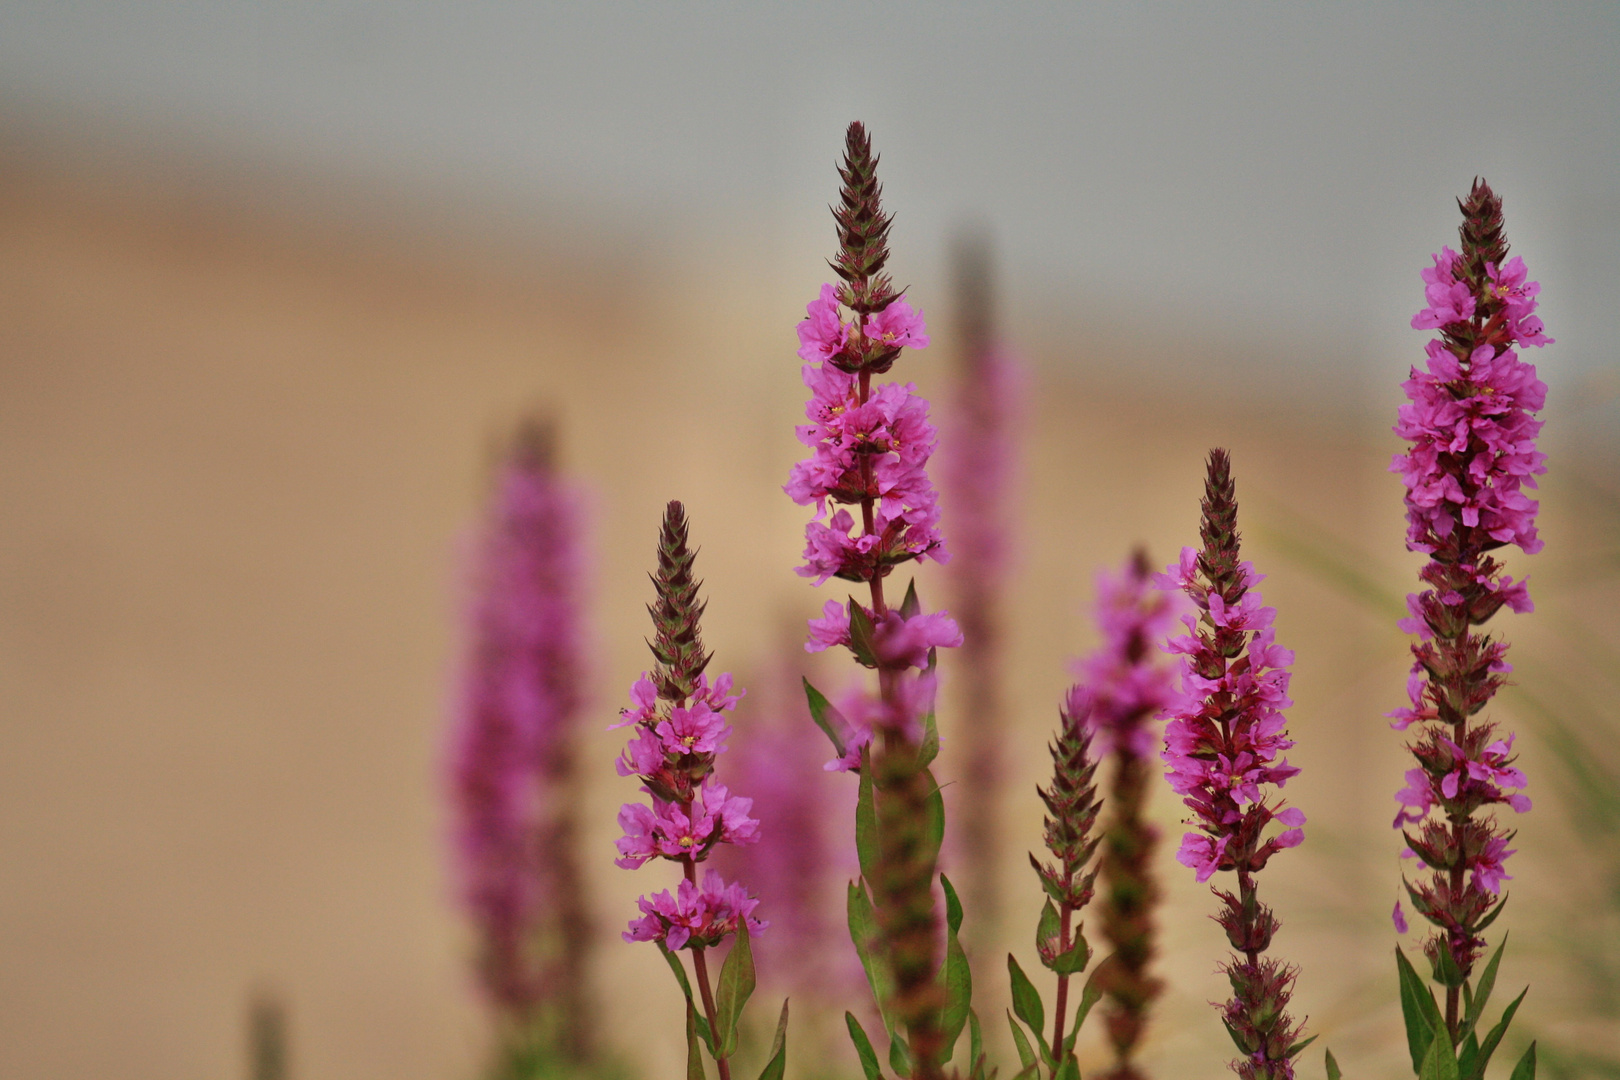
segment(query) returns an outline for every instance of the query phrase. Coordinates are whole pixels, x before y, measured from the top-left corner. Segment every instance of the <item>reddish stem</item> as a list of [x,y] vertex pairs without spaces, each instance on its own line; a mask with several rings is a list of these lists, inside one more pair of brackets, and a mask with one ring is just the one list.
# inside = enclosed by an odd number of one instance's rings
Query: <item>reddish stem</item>
[[[1070,975],[1060,973],[1057,982],[1053,1036],[1051,1047],[1053,1056],[1052,1074],[1055,1079],[1065,1056],[1062,1052],[1066,1016],[1068,1009],[1068,994]],[[1066,955],[1072,946],[1071,925],[1073,906],[1066,900],[1060,904],[1060,955]],[[1065,887],[1073,880],[1070,874]]]
[[[712,994],[705,956],[705,950],[695,945],[692,949],[694,971],[711,1036],[717,1047],[721,1036],[717,1024],[717,1014]],[[730,1080],[729,1058],[714,1056],[720,1080]],[[684,875],[688,881],[696,884],[695,864],[689,856],[682,859]]]

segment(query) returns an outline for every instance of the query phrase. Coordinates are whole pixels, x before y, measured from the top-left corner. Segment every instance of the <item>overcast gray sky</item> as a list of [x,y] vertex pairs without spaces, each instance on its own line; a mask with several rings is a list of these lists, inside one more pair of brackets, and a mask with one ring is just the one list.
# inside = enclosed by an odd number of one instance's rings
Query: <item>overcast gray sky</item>
[[1545,284],[1544,315],[1560,345],[1544,354],[1549,373],[1620,367],[1620,3],[1398,3],[912,4],[469,3],[426,0],[119,2],[112,0],[0,3],[0,101],[31,110],[63,107],[138,131],[142,125],[304,168],[348,170],[445,191],[526,193],[735,237],[800,261],[826,254],[832,164],[846,120],[861,117],[874,129],[911,277],[932,278],[951,231],[973,218],[994,230],[1014,295],[1118,305],[1138,318],[1199,319],[1275,341],[1331,343],[1302,351],[1301,364],[1418,354],[1406,320],[1421,301],[1416,269],[1455,232],[1454,197],[1482,173],[1507,197],[1510,238]]

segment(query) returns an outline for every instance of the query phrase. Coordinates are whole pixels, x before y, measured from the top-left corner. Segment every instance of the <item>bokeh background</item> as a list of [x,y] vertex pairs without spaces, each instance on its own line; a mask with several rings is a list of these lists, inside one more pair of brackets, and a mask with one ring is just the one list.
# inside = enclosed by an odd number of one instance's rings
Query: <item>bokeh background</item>
[[[901,374],[942,395],[953,358],[951,251],[964,233],[991,240],[1002,332],[1033,372],[1020,481],[1005,865],[1010,922],[980,930],[974,963],[991,1013],[1007,947],[1027,953],[1039,892],[1022,853],[1040,842],[1036,783],[1069,658],[1089,647],[1092,573],[1143,541],[1163,560],[1194,538],[1202,453],[1232,447],[1249,540],[1296,665],[1297,802],[1312,816],[1309,843],[1266,872],[1285,926],[1275,949],[1303,965],[1298,1002],[1353,1076],[1400,1076],[1405,1065],[1389,954],[1399,846],[1388,828],[1403,755],[1379,716],[1404,696],[1404,640],[1392,623],[1418,562],[1404,552],[1390,422],[1424,337],[1408,328],[1429,253],[1455,237],[1455,198],[1480,174],[1505,196],[1509,238],[1544,286],[1542,313],[1558,343],[1534,357],[1549,385],[1543,555],[1509,561],[1530,573],[1539,611],[1505,619],[1521,684],[1497,710],[1521,731],[1537,809],[1521,823],[1505,983],[1535,982],[1518,1028],[1562,1049],[1561,1075],[1620,1075],[1620,709],[1620,587],[1620,11],[1612,3],[1360,5],[452,4],[440,0],[190,3],[0,2],[0,1077],[247,1077],[251,1001],[280,1001],[298,1080],[448,1080],[476,1075],[488,1041],[445,852],[444,715],[460,643],[461,562],[497,440],[536,407],[560,419],[563,463],[592,493],[592,711],[586,722],[586,858],[602,936],[593,983],[612,1051],[630,1075],[679,1075],[679,1000],[656,954],[615,937],[650,878],[611,866],[617,738],[602,731],[640,668],[653,531],[664,499],[686,500],[702,550],[716,663],[749,678],[779,664],[788,625],[826,599],[792,574],[804,513],[781,494],[801,405],[793,324],[828,272],[835,159],[847,120],[866,120],[882,153],[898,277],[939,332]],[[1161,1076],[1219,1076],[1228,1050],[1212,1009],[1222,945],[1207,892],[1169,862],[1163,970],[1173,983],[1145,1061]],[[791,1076],[842,1060],[808,1036]]]

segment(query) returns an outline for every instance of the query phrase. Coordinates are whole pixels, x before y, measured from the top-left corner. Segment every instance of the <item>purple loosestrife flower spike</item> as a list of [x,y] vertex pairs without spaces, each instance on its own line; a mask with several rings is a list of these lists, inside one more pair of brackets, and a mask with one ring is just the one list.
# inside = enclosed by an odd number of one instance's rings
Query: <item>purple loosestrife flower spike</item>
[[[1276,644],[1273,631],[1274,609],[1264,607],[1255,585],[1262,579],[1248,562],[1240,561],[1236,498],[1226,451],[1216,448],[1209,456],[1201,526],[1202,550],[1184,547],[1179,563],[1155,578],[1162,587],[1184,591],[1198,611],[1183,617],[1189,633],[1170,640],[1169,651],[1180,655],[1182,700],[1168,709],[1164,753],[1170,784],[1193,812],[1198,831],[1185,834],[1177,858],[1205,882],[1219,870],[1237,873],[1238,893],[1213,889],[1225,908],[1216,918],[1239,955],[1224,964],[1234,995],[1222,1008],[1224,1023],[1242,1055],[1231,1064],[1242,1080],[1292,1080],[1299,1026],[1285,1012],[1297,970],[1263,956],[1279,924],[1271,910],[1259,902],[1254,877],[1278,851],[1302,843],[1305,816],[1271,794],[1299,771],[1277,756],[1292,745],[1283,726],[1292,653]],[[1275,821],[1284,831],[1267,838],[1264,831]]]
[[589,919],[574,851],[575,731],[580,712],[582,655],[579,583],[582,576],[578,496],[554,471],[549,430],[533,424],[524,430],[500,470],[478,557],[469,626],[470,646],[453,724],[452,786],[462,894],[478,930],[481,982],[511,1040],[550,1039],[552,1051],[578,1059],[586,1053],[588,1012],[582,993]]
[[1023,373],[1017,361],[995,341],[991,274],[986,243],[965,243],[958,249],[957,304],[961,343],[955,399],[944,450],[945,505],[952,535],[953,558],[949,566],[955,615],[963,633],[963,648],[952,674],[962,682],[963,715],[972,719],[963,726],[965,772],[959,803],[963,812],[957,847],[966,869],[965,898],[978,926],[995,926],[1000,913],[1000,812],[1005,732],[1003,610],[1013,515],[1008,494],[1012,486],[1015,454],[1014,439],[1022,414]]
[[961,633],[947,614],[923,612],[913,592],[896,608],[885,598],[884,579],[897,564],[916,559],[946,560],[936,495],[926,467],[937,439],[924,402],[911,384],[873,384],[872,376],[888,371],[906,348],[923,348],[930,342],[921,316],[893,286],[886,272],[890,217],[882,210],[875,155],[863,126],[853,122],[847,132],[839,204],[833,209],[840,247],[831,264],[842,283],[824,285],[798,328],[803,377],[812,395],[798,436],[812,454],[793,468],[784,491],[800,505],[815,505],[800,574],[821,583],[833,577],[867,584],[870,604],[827,602],[822,619],[811,621],[810,651],[845,645],[861,664],[878,671],[879,695],[869,746],[839,756],[851,766],[871,770],[877,854],[866,875],[879,936],[874,948],[894,990],[886,1011],[904,1028],[915,1080],[940,1078],[947,990],[940,983],[939,922],[933,890],[938,844],[933,824],[942,818],[939,792],[922,751],[933,721],[933,649],[961,645]]
[[1431,875],[1406,889],[1418,914],[1438,928],[1424,946],[1439,980],[1447,985],[1447,1024],[1454,1043],[1459,1035],[1459,990],[1485,945],[1480,932],[1506,901],[1498,896],[1512,834],[1480,811],[1502,803],[1519,813],[1529,809],[1525,775],[1514,765],[1513,736],[1499,737],[1493,722],[1470,722],[1488,704],[1509,671],[1505,643],[1471,632],[1505,606],[1520,613],[1533,609],[1525,582],[1511,579],[1488,553],[1511,543],[1532,554],[1542,547],[1534,525],[1538,505],[1523,492],[1546,468],[1535,445],[1546,388],[1515,349],[1552,343],[1535,313],[1539,284],[1529,281],[1522,258],[1507,259],[1500,200],[1483,181],[1476,181],[1462,208],[1461,252],[1444,248],[1422,273],[1428,305],[1413,318],[1412,327],[1440,331],[1428,344],[1425,370],[1412,369],[1395,431],[1412,445],[1391,464],[1406,485],[1407,548],[1430,556],[1419,576],[1427,588],[1407,597],[1410,615],[1400,628],[1418,636],[1408,688],[1410,705],[1390,713],[1398,730],[1420,725],[1411,750],[1419,766],[1408,771],[1395,824]]
[[1029,857],[1048,898],[1037,935],[1037,952],[1043,964],[1058,974],[1051,1047],[1055,1060],[1051,1072],[1055,1079],[1072,1051],[1064,1051],[1070,977],[1088,964],[1091,951],[1079,927],[1073,924],[1074,917],[1092,898],[1096,870],[1086,871],[1101,838],[1092,836],[1099,810],[1094,781],[1096,765],[1090,753],[1091,736],[1084,712],[1075,712],[1075,706],[1085,707],[1084,696],[1071,692],[1061,712],[1058,737],[1048,746],[1053,763],[1053,777],[1049,787],[1036,789],[1045,806],[1044,842],[1055,861],[1043,864],[1033,853]]
[[724,716],[734,709],[743,691],[732,694],[732,677],[725,673],[710,683],[704,672],[711,656],[703,650],[699,621],[704,608],[692,570],[696,552],[690,548],[683,504],[673,500],[667,505],[660,533],[654,582],[657,601],[648,607],[656,630],[649,647],[660,664],[635,682],[618,727],[631,727],[633,735],[617,766],[621,776],[637,775],[652,804],[626,803],[620,810],[619,866],[634,869],[657,857],[678,863],[683,873],[675,893],[664,891],[637,901],[642,914],[622,935],[626,941],[656,941],[664,950],[689,950],[708,1028],[718,1042],[712,1046],[721,1080],[730,1080],[729,1064],[704,952],[743,928],[753,937],[768,925],[752,916],[758,902],[738,883],[727,884],[713,868],[698,877],[697,868],[719,844],[751,844],[759,838],[759,822],[751,816],[752,799],[735,796],[714,777],[714,766],[730,732]]
[[1139,548],[1118,575],[1098,574],[1096,616],[1104,640],[1096,651],[1076,666],[1082,681],[1074,689],[1070,712],[1085,717],[1100,751],[1114,759],[1109,791],[1110,819],[1103,837],[1100,873],[1102,879],[1101,924],[1103,935],[1113,947],[1113,957],[1096,977],[1109,1002],[1106,1022],[1116,1061],[1106,1080],[1144,1080],[1144,1073],[1130,1060],[1145,1027],[1149,1005],[1163,986],[1146,972],[1154,953],[1153,911],[1161,894],[1150,867],[1159,832],[1146,818],[1157,716],[1180,703],[1169,665],[1162,662],[1157,644],[1166,638],[1181,607],[1178,596],[1153,587],[1148,555]]

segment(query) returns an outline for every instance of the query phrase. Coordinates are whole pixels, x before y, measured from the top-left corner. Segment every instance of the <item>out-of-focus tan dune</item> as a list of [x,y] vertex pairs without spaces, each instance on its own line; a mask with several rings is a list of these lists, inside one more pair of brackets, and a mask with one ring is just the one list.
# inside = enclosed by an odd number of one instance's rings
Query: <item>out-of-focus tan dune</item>
[[[442,236],[332,229],[321,217],[262,218],[155,183],[123,190],[12,161],[0,173],[0,964],[0,1076],[171,1080],[242,1075],[245,1002],[262,985],[287,1000],[298,1080],[449,1080],[472,1076],[485,1038],[443,853],[441,717],[457,645],[457,542],[478,511],[489,444],[526,409],[543,404],[562,420],[565,464],[593,488],[594,712],[585,749],[592,881],[601,912],[597,996],[629,1020],[608,1037],[647,1076],[678,1075],[678,1000],[655,952],[616,941],[637,892],[665,885],[654,867],[632,875],[610,865],[614,808],[633,791],[610,767],[618,739],[603,730],[643,660],[645,574],[662,501],[687,501],[710,599],[709,636],[724,670],[760,671],[784,614],[810,615],[825,598],[793,575],[804,512],[781,495],[801,402],[791,326],[805,299],[733,271],[678,265],[620,244],[609,262],[575,267],[561,248],[483,250]],[[1284,924],[1275,949],[1302,964],[1299,1009],[1371,1074],[1392,1073],[1403,1055],[1387,985],[1397,843],[1387,826],[1402,764],[1398,740],[1377,717],[1401,698],[1406,662],[1394,628],[1310,574],[1277,538],[1306,523],[1383,557],[1363,569],[1401,592],[1408,578],[1387,416],[1240,409],[1137,392],[1127,372],[1155,361],[1121,347],[1107,355],[1057,338],[1038,348],[1023,503],[1027,514],[1016,606],[1013,756],[1005,861],[1013,920],[1003,942],[1025,954],[1039,900],[1023,853],[1040,842],[1036,782],[1070,658],[1094,640],[1085,615],[1093,572],[1144,540],[1161,560],[1194,539],[1202,453],[1217,443],[1234,449],[1248,534],[1285,642],[1297,650],[1294,799],[1311,817],[1311,842],[1266,873]],[[1209,894],[1170,864],[1164,971],[1174,979],[1148,1057],[1164,1076],[1218,1075],[1228,1049],[1207,1001],[1221,995]],[[1558,895],[1560,819],[1552,812],[1526,818],[1517,870],[1525,899]],[[943,332],[906,374],[939,392],[952,343]],[[1550,548],[1574,530],[1554,481],[1546,530]],[[982,984],[1004,981],[997,950],[976,958]],[[1179,815],[1164,791],[1157,808],[1170,834]],[[924,592],[943,595],[937,569],[919,573]]]

